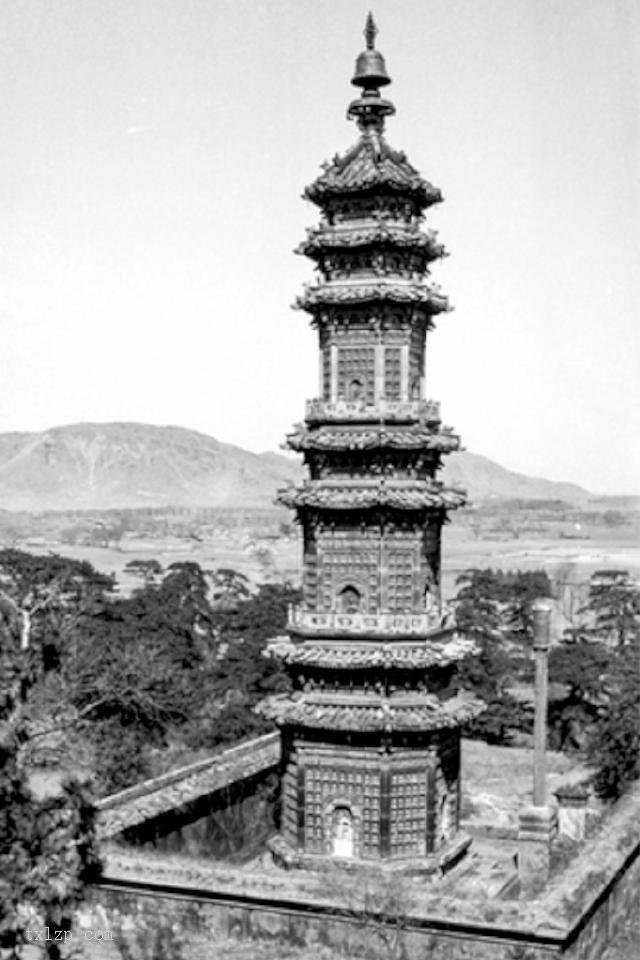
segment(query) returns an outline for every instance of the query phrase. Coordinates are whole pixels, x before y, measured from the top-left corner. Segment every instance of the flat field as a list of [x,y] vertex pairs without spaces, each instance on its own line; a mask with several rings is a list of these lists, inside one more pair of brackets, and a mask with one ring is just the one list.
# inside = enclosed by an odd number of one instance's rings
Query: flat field
[[[165,568],[174,562],[195,561],[207,570],[227,567],[243,573],[255,584],[270,581],[289,580],[295,584],[299,584],[302,548],[298,535],[262,538],[256,531],[246,528],[217,535],[205,532],[199,537],[158,536],[150,537],[127,535],[118,543],[107,547],[63,543],[54,536],[27,539],[14,545],[38,553],[54,552],[88,561],[101,571],[116,574],[122,593],[127,593],[139,582],[124,569],[132,559],[157,559]],[[604,568],[627,569],[635,579],[640,579],[640,538],[636,529],[596,530],[588,537],[581,539],[550,535],[530,535],[502,537],[476,536],[466,526],[450,524],[443,531],[443,591],[446,599],[456,595],[456,578],[467,568],[545,569],[558,588],[572,589],[587,581],[594,570]]]

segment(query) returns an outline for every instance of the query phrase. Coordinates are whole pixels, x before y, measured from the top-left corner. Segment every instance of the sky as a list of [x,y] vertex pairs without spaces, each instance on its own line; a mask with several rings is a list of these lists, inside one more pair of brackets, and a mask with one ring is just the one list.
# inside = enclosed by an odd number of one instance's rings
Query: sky
[[[78,421],[134,421],[185,426],[255,451],[276,450],[293,423],[304,418],[304,399],[317,395],[317,343],[307,314],[289,309],[313,267],[291,251],[317,221],[317,210],[300,196],[325,161],[355,142],[358,130],[344,118],[370,0],[2,0],[0,7],[0,203],[0,431],[35,431]],[[387,123],[387,140],[443,191],[445,202],[428,211],[427,226],[435,227],[451,255],[432,269],[456,310],[439,318],[428,342],[427,389],[467,447],[519,472],[582,484],[595,493],[640,493],[640,5],[634,0],[371,0],[392,85],[385,92],[398,111]]]

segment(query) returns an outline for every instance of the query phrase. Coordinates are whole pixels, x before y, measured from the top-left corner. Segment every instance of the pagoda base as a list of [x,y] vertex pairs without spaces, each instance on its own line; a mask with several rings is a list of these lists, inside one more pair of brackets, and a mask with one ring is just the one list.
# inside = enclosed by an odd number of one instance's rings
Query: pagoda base
[[347,872],[366,872],[375,870],[377,874],[405,876],[418,876],[436,878],[445,874],[459,862],[467,852],[473,839],[465,831],[459,831],[455,838],[436,853],[417,858],[382,859],[347,857],[307,853],[293,847],[280,835],[271,838],[267,845],[274,863],[284,870],[306,870],[320,872],[339,870]]

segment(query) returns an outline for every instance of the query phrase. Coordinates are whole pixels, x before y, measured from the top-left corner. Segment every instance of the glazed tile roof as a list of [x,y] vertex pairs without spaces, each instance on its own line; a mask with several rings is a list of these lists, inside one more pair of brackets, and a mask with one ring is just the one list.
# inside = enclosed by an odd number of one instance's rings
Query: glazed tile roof
[[308,230],[306,239],[296,248],[296,252],[309,256],[326,249],[340,249],[378,245],[390,245],[421,250],[429,260],[445,255],[445,247],[437,241],[437,232],[433,230],[421,231],[414,226],[377,222],[367,227],[340,228],[325,226]]
[[485,704],[464,690],[447,700],[441,700],[435,695],[426,693],[387,697],[381,696],[356,696],[303,693],[299,694],[282,694],[271,697],[261,705],[261,711],[280,724],[349,731],[426,731],[460,726],[477,716],[485,709]]
[[330,163],[325,164],[323,172],[304,192],[304,196],[321,207],[330,197],[378,191],[382,188],[411,197],[422,209],[442,200],[441,191],[420,176],[418,172],[408,161],[404,152],[393,150],[383,137],[365,133],[353,147],[341,156],[336,155]]
[[466,504],[466,495],[464,491],[424,481],[412,487],[395,487],[386,485],[384,481],[375,486],[329,486],[320,481],[307,481],[299,487],[292,486],[279,491],[278,502],[291,508],[308,507],[327,508],[339,510],[348,509],[387,507],[410,510],[431,508],[444,509],[455,509]]
[[318,642],[293,643],[289,637],[277,637],[269,643],[269,653],[278,657],[286,664],[335,669],[354,669],[388,667],[411,669],[424,669],[436,666],[446,666],[459,660],[476,649],[475,641],[453,632],[444,640],[421,641],[417,643],[395,642],[388,643],[382,642],[349,643],[342,640],[336,643]]
[[294,301],[294,308],[312,312],[316,306],[381,301],[390,301],[402,303],[418,303],[426,305],[430,314],[436,314],[450,310],[448,299],[440,293],[436,285],[429,286],[418,282],[400,283],[396,281],[379,278],[374,282],[352,283],[325,283],[306,287],[303,294]]
[[439,432],[417,427],[403,430],[381,427],[377,429],[366,428],[358,430],[336,429],[326,427],[313,430],[301,428],[287,436],[287,445],[290,449],[298,451],[313,450],[357,450],[386,448],[420,450],[430,449],[448,453],[459,449],[460,443],[459,437],[453,433]]

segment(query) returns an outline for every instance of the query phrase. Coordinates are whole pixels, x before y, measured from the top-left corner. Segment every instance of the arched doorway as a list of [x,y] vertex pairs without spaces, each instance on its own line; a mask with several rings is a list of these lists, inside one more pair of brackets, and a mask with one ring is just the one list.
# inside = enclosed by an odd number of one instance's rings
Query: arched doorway
[[340,591],[339,598],[341,612],[349,614],[356,613],[361,610],[362,598],[360,593],[357,588],[351,585],[347,585]]
[[331,819],[331,847],[333,856],[346,857],[353,857],[354,853],[354,825],[353,816],[349,808],[345,806],[337,806],[333,811]]
[[363,396],[364,390],[362,380],[355,378],[349,383],[348,392],[348,400],[360,400]]

